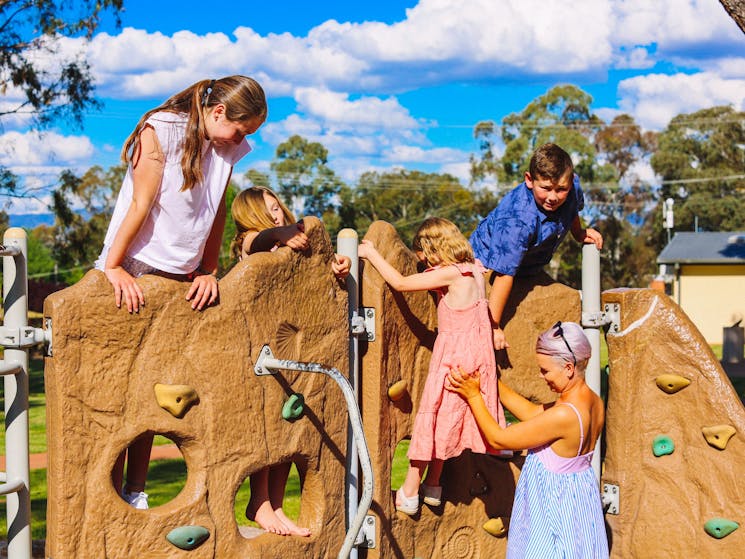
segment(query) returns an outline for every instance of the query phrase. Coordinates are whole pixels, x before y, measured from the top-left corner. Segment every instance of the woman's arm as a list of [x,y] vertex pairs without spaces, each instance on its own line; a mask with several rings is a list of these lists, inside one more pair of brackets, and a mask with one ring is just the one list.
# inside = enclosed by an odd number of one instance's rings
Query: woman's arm
[[536,416],[544,411],[544,406],[540,404],[536,404],[527,399],[499,380],[498,382],[499,392],[499,398],[503,405],[520,421],[524,421]]
[[453,266],[447,266],[427,272],[404,276],[395,268],[383,258],[370,241],[363,240],[358,249],[359,256],[368,260],[395,291],[419,291],[432,290],[448,286],[461,276],[460,272]]
[[140,306],[144,305],[144,297],[140,288],[132,276],[121,267],[121,263],[127,251],[148,215],[154,201],[158,194],[163,176],[165,158],[160,146],[155,132],[149,125],[141,131],[138,153],[134,154],[132,166],[133,194],[131,203],[110,247],[104,266],[104,273],[114,288],[116,304],[119,308],[123,297],[129,312],[138,311]]
[[543,413],[539,413],[531,418],[503,429],[491,415],[487,408],[480,391],[480,375],[478,371],[471,374],[460,371],[451,370],[446,385],[446,389],[459,394],[466,400],[482,433],[490,446],[496,449],[507,449],[516,450],[528,448],[533,448],[564,438],[572,425],[576,425],[576,417],[570,417],[567,411],[574,415],[570,410],[564,410],[565,406],[555,407]]

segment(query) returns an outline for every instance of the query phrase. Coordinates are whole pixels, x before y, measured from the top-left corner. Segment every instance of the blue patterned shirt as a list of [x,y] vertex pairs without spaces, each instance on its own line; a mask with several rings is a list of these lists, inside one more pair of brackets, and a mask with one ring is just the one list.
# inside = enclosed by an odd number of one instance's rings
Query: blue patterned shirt
[[488,268],[501,274],[512,276],[536,273],[550,261],[557,247],[569,231],[572,223],[580,210],[584,208],[584,198],[577,175],[575,173],[572,188],[565,202],[556,211],[548,212],[539,207],[536,202],[533,193],[524,182],[509,192],[478,226],[469,239],[476,256]]

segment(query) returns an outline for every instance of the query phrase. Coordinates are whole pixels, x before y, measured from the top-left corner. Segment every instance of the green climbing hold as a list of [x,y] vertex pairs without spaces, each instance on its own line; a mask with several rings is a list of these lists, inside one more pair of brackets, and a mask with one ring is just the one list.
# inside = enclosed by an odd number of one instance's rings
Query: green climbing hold
[[185,550],[192,550],[197,548],[209,538],[210,533],[208,529],[202,526],[196,525],[186,525],[175,528],[168,533],[166,538],[171,544],[180,549]]
[[302,394],[297,393],[293,393],[284,404],[282,410],[282,417],[284,420],[291,421],[298,419],[303,414],[304,408],[304,398]]
[[672,454],[674,450],[675,446],[673,440],[669,436],[665,435],[659,435],[654,438],[652,446],[653,454],[657,457]]
[[725,537],[740,527],[738,523],[724,518],[712,518],[705,523],[704,526],[705,531],[714,538],[720,539]]

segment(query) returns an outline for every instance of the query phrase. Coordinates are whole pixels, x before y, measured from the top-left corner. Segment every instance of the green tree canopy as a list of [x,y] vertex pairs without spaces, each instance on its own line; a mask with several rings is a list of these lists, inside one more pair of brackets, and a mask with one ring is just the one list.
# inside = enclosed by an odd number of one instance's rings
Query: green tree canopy
[[650,215],[651,234],[657,248],[661,248],[667,240],[662,228],[662,214],[660,204],[667,198],[674,199],[675,230],[689,230],[724,231],[741,230],[745,225],[745,146],[745,112],[737,111],[732,106],[718,106],[674,117],[659,137],[658,148],[651,158],[651,163],[655,171],[663,180],[658,206]]
[[100,253],[119,190],[122,184],[126,170],[126,165],[121,164],[105,170],[98,166],[92,167],[80,177],[67,170],[60,175],[60,186],[53,194],[53,210],[55,214],[55,232],[53,248],[53,254],[61,269],[71,271],[64,276],[68,282],[75,282],[92,265]]
[[[27,115],[33,128],[43,128],[62,119],[80,125],[85,111],[100,106],[94,95],[94,85],[88,62],[78,55],[66,57],[59,53],[57,37],[93,36],[104,13],[111,12],[119,25],[118,12],[122,9],[123,0],[5,0],[0,3],[0,90],[10,102],[0,113],[0,119],[9,115]],[[26,193],[17,191],[18,178],[0,166],[0,192],[23,197]],[[44,63],[53,58],[54,64]]]
[[338,199],[343,183],[328,165],[328,151],[321,143],[309,141],[298,135],[294,135],[286,141],[278,145],[271,167],[277,181],[279,193],[299,215],[313,215],[322,218],[326,212],[333,212],[338,205]]

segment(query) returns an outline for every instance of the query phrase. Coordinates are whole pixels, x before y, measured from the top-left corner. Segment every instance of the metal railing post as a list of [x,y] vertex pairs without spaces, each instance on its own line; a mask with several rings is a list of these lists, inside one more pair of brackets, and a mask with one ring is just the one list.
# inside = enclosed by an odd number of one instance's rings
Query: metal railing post
[[[359,320],[359,301],[358,235],[355,230],[347,228],[339,231],[337,238],[337,252],[341,255],[349,257],[351,261],[349,274],[346,279],[346,288],[348,296],[349,344],[349,372],[348,379],[357,401],[359,401],[359,362],[358,353],[359,345],[355,330],[356,325]],[[357,450],[354,441],[353,427],[350,419],[348,423],[346,469],[346,527],[349,528],[357,511],[359,497],[358,493],[359,481],[358,477],[359,461]],[[350,559],[357,559],[357,548],[353,547],[349,555]]]
[[[597,318],[601,316],[600,293],[600,263],[599,252],[595,244],[584,244],[582,251],[582,311],[584,332],[590,342],[592,353],[587,366],[585,378],[589,387],[599,395],[601,395],[600,357],[600,327],[602,321]],[[596,444],[592,462],[596,477],[600,480],[601,466],[601,458],[600,453],[601,443],[600,436]]]
[[354,447],[358,453],[363,475],[362,494],[349,525],[342,547],[336,559],[348,559],[354,551],[355,544],[372,501],[373,491],[373,474],[371,460],[367,446],[356,396],[348,380],[336,369],[317,363],[307,363],[289,360],[275,359],[269,345],[264,345],[259,356],[254,365],[255,374],[259,376],[276,374],[280,369],[323,374],[330,376],[342,390],[349,415],[349,421],[352,427]]
[[6,464],[5,481],[0,491],[7,494],[8,559],[31,559],[32,543],[30,526],[29,453],[29,401],[28,354],[20,338],[28,325],[27,240],[25,231],[20,228],[9,228],[4,235],[1,253],[3,257],[3,340],[11,341],[12,336],[17,339],[4,349],[4,401],[6,440],[5,447]]

